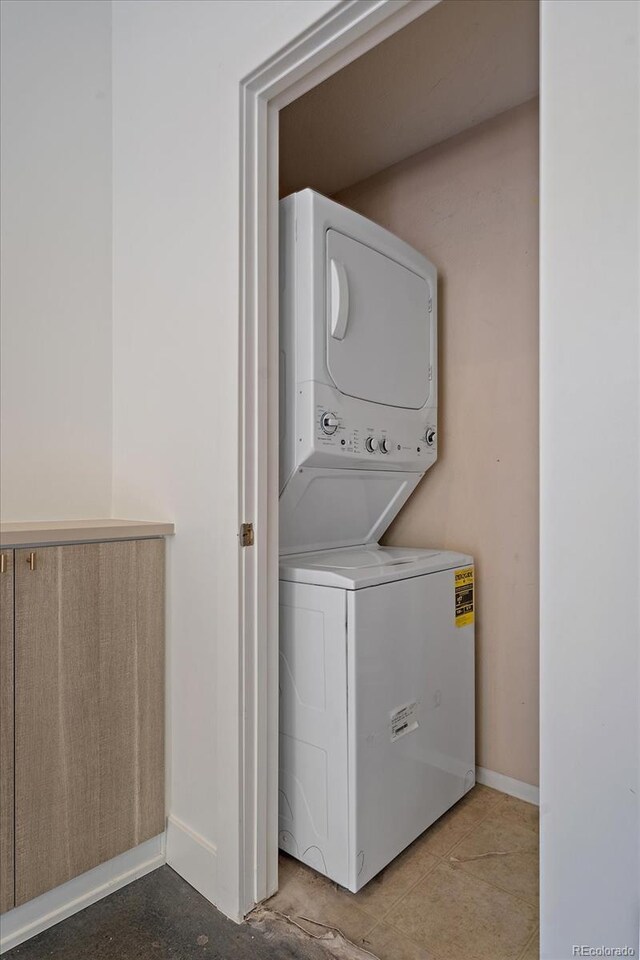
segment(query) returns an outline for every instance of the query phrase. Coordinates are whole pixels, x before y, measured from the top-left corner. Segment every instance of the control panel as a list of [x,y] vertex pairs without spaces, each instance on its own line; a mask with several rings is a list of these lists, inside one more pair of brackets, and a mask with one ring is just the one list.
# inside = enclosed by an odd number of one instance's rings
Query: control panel
[[371,403],[345,396],[326,384],[307,383],[298,385],[297,395],[298,453],[308,466],[338,466],[385,470],[397,470],[423,472],[435,461],[437,454],[437,410],[435,406],[426,406],[420,410],[410,410]]

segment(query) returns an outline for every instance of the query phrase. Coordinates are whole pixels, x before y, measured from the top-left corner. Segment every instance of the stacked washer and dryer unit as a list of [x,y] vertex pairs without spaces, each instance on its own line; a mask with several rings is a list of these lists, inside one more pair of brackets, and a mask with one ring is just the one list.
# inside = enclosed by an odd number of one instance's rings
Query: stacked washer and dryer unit
[[280,202],[280,664],[279,847],[352,891],[357,891],[468,791],[475,783],[473,559],[467,555],[437,550],[382,547],[377,542],[437,456],[437,271],[427,259],[384,229],[309,189]]

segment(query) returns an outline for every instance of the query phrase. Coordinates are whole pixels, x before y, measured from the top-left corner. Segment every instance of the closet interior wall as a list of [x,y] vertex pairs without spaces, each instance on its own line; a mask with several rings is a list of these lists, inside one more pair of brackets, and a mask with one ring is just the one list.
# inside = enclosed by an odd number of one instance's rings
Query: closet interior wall
[[476,665],[477,669],[477,764],[533,786],[538,784],[538,494],[538,101],[533,99],[338,193],[333,198],[387,228],[431,258],[439,272],[439,458],[382,539],[388,545],[438,547],[472,553],[477,565]]

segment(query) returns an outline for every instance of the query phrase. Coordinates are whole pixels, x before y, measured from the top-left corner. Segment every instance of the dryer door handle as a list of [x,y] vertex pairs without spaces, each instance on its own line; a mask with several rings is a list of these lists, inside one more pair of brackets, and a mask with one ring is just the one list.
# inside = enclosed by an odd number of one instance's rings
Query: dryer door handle
[[349,315],[349,290],[347,273],[343,264],[332,257],[331,262],[331,336],[336,339],[341,340],[345,338]]

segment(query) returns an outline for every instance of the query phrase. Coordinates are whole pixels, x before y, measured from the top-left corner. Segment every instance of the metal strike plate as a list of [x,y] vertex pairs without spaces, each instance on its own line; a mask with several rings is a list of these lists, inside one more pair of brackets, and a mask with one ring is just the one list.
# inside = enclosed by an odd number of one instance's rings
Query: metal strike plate
[[240,530],[240,542],[242,547],[249,547],[254,545],[254,529],[252,523],[242,523]]

